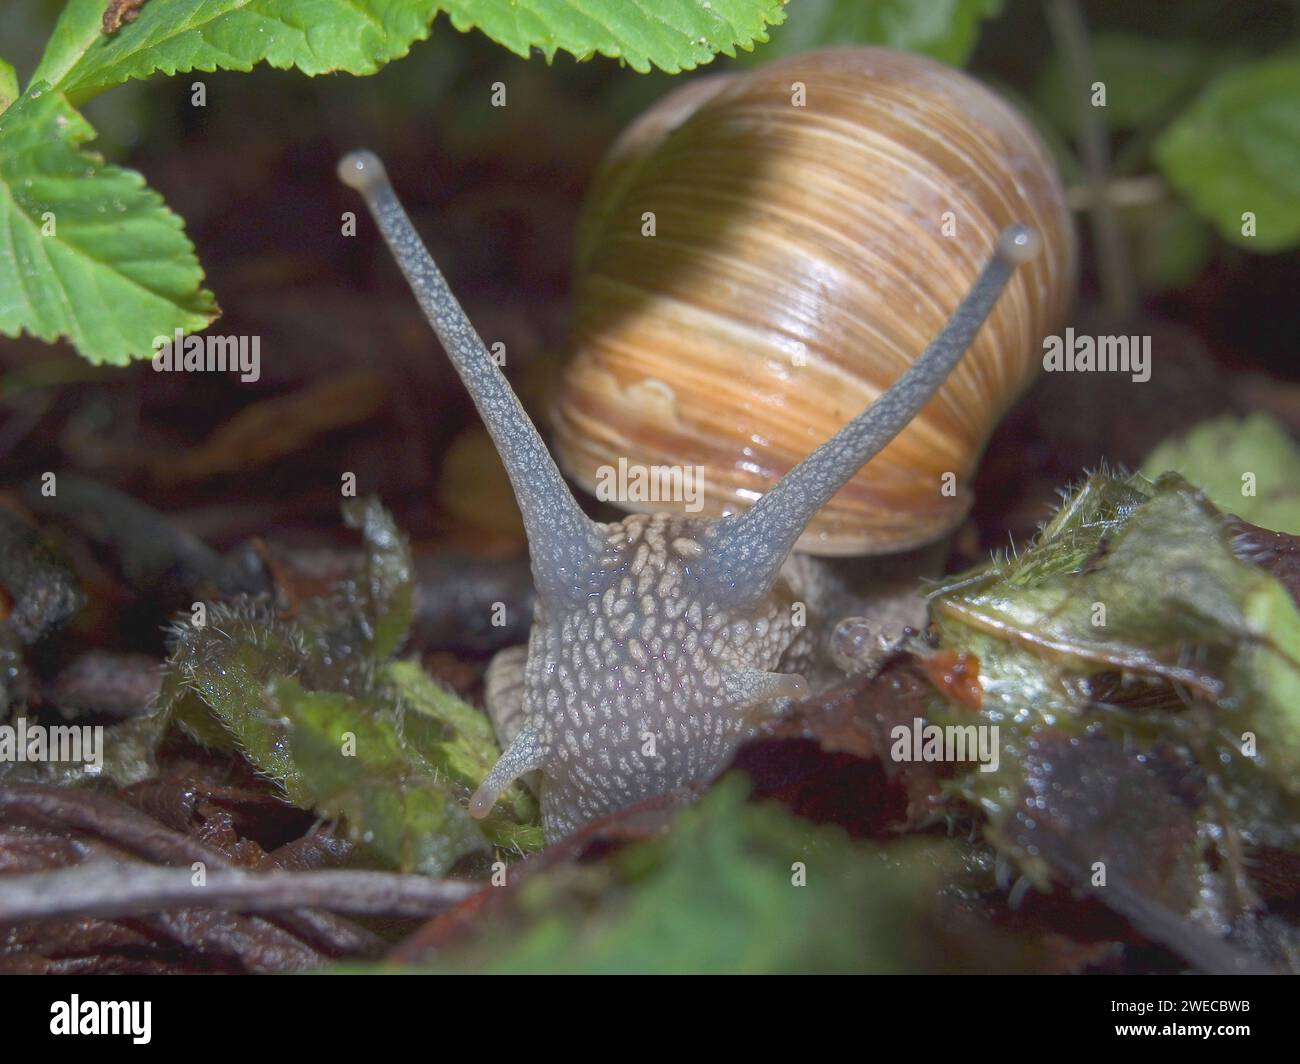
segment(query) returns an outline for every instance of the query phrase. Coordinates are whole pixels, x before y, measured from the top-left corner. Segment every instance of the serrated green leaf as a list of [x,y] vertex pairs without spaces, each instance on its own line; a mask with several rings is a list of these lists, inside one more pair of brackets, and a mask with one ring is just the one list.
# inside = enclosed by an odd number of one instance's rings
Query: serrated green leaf
[[56,27],[36,75],[78,102],[130,79],[146,78],[157,71],[168,75],[190,71],[249,70],[260,61],[281,69],[295,68],[308,76],[340,71],[359,75],[372,74],[392,60],[406,55],[412,43],[428,36],[430,24],[439,7],[437,0],[148,0],[135,20],[106,37],[97,24],[105,6],[102,0],[72,0]]
[[622,60],[639,72],[646,73],[653,66],[672,74],[708,63],[719,53],[734,57],[737,47],[746,51],[767,40],[766,27],[784,22],[783,0],[619,0],[618,4],[597,0],[443,0],[438,6],[448,13],[456,30],[476,29],[523,58],[536,47],[550,60],[561,49],[583,59],[594,54]]
[[790,9],[788,23],[773,38],[771,47],[764,50],[763,57],[791,54],[830,44],[877,44],[928,55],[954,65],[964,65],[975,45],[982,21],[999,15],[1003,0],[803,0]]
[[119,364],[152,355],[154,338],[204,328],[220,313],[210,292],[201,287],[203,273],[181,223],[138,173],[109,165],[78,146],[94,137],[93,128],[59,95],[37,85],[0,116],[0,331],[13,337],[24,331],[51,342],[65,335],[90,362]]
[[373,73],[389,61],[404,56],[413,42],[426,38],[434,15],[445,11],[458,31],[476,29],[525,58],[536,47],[549,58],[562,49],[584,59],[595,53],[624,60],[643,73],[653,65],[672,73],[708,62],[718,53],[730,55],[766,40],[766,27],[783,21],[783,0],[631,0],[614,5],[580,0],[193,0],[149,0],[135,21],[106,36],[99,30],[104,0],[72,0],[56,27],[36,75],[79,102],[128,79],[190,71],[245,70],[260,62],[313,75],[337,71],[361,75]]
[[[1300,243],[1300,57],[1286,57],[1261,61],[1224,73],[1208,86],[1194,104],[1170,126],[1154,146],[1154,157],[1168,180],[1183,193],[1200,213],[1211,220],[1224,238],[1246,249],[1276,252]],[[1253,215],[1255,236],[1244,233],[1246,214]]]
[[1300,448],[1280,423],[1265,414],[1256,413],[1244,419],[1226,417],[1201,423],[1181,437],[1164,441],[1143,461],[1142,472],[1152,479],[1167,471],[1177,471],[1206,493],[1217,507],[1267,529],[1300,535]]
[[102,23],[108,0],[68,0],[52,30],[39,63],[28,85],[44,82],[56,86],[67,72],[103,34]]

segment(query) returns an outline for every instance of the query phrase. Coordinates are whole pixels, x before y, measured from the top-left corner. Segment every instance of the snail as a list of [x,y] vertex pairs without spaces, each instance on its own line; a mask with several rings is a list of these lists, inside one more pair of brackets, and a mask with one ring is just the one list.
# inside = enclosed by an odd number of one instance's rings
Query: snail
[[[624,458],[644,466],[702,466],[704,515],[719,516],[748,507],[809,452],[876,398],[911,362],[961,297],[1001,228],[1019,220],[1041,234],[1045,253],[1022,271],[963,361],[930,404],[814,518],[797,545],[800,552],[836,556],[892,554],[936,541],[963,520],[973,498],[968,486],[987,436],[1039,366],[1042,338],[1057,329],[1074,287],[1073,229],[1056,169],[1032,127],[994,93],[962,72],[923,57],[876,48],[843,46],[795,56],[746,71],[700,79],[666,96],[622,132],[598,172],[579,223],[569,358],[551,418],[556,458],[572,480],[595,494],[603,471]],[[665,505],[632,500],[621,506],[652,511]],[[657,236],[642,235],[649,215]],[[949,491],[935,490],[948,473]]]
[[[916,228],[940,225],[939,203],[961,201],[972,235],[946,251],[961,261],[947,272],[962,273],[975,240],[984,246],[959,292],[899,269],[885,288],[893,300],[915,278],[919,293],[906,301],[927,323],[936,304],[948,302],[921,356],[899,360],[897,371],[853,417],[761,492],[748,488],[754,504],[717,513],[635,512],[608,524],[585,515],[535,427],[459,305],[399,203],[377,156],[356,151],[339,162],[340,179],[359,192],[480,413],[510,478],[524,523],[538,598],[527,650],[504,651],[489,670],[486,701],[505,750],[470,800],[470,814],[483,818],[512,781],[540,774],[543,828],[549,842],[622,807],[712,778],[764,719],[810,691],[802,667],[814,660],[810,634],[798,615],[817,582],[790,552],[831,502],[867,463],[896,444],[927,411],[960,363],[987,416],[1010,402],[1005,393],[990,401],[985,391],[1015,392],[1028,376],[1024,369],[971,370],[963,356],[972,343],[1000,358],[1000,343],[1029,348],[1039,339],[1031,334],[1065,302],[1052,273],[1035,264],[1045,247],[1062,278],[1072,271],[1072,245],[1058,184],[1037,172],[1050,164],[1024,129],[1013,143],[1033,157],[1024,184],[1041,183],[1047,206],[1037,210],[1023,202],[1020,178],[1010,179],[987,215],[963,204],[969,188],[935,192],[917,214]],[[923,60],[864,49],[836,49],[804,57],[809,95],[825,84],[810,72],[822,63],[836,78],[849,75],[861,57],[857,92],[865,93],[877,63],[918,62],[927,80],[942,75],[958,80],[951,97],[1011,121],[970,78]],[[800,304],[789,318],[818,316],[799,291],[808,262],[796,254],[793,271],[761,298]],[[953,518],[926,518],[923,535],[885,534],[884,549],[939,536]],[[716,84],[686,89],[693,106],[725,104],[732,89]],[[839,313],[840,282],[829,269],[813,287],[828,298],[828,312]],[[983,325],[996,305],[1011,319],[990,348]],[[897,254],[937,255],[948,247],[937,237]],[[754,137],[782,142],[779,127],[760,117]],[[649,126],[685,128],[679,98],[669,121],[652,119]],[[982,154],[986,166],[1006,165],[999,140]],[[851,141],[858,127],[844,122],[834,139]],[[819,239],[837,245],[833,229],[822,228]],[[970,435],[981,446],[991,424]],[[1041,318],[1032,300],[1050,301]],[[689,346],[689,316],[679,328]]]

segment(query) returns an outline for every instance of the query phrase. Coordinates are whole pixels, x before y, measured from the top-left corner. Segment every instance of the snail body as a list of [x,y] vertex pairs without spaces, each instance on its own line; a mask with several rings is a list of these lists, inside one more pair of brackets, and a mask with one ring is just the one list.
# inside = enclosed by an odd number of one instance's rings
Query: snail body
[[[489,706],[505,751],[469,802],[471,815],[484,816],[511,781],[540,772],[544,831],[550,841],[608,812],[712,778],[763,719],[810,689],[801,669],[813,658],[807,599],[818,574],[788,557],[817,516],[874,456],[886,451],[930,406],[995,308],[1012,299],[1012,319],[1024,317],[1038,282],[1023,279],[1044,244],[1036,228],[1009,220],[984,241],[980,259],[919,357],[903,360],[888,381],[837,431],[822,433],[797,464],[753,496],[749,508],[720,504],[725,513],[633,513],[611,524],[593,521],[579,507],[545,445],[450,291],[398,202],[376,157],[359,151],[340,162],[340,177],[361,193],[427,317],[478,407],[511,479],[526,530],[538,598],[526,655],[507,651],[488,672]],[[1018,388],[1024,370],[995,373],[968,370],[962,377],[982,386]],[[888,547],[932,539],[951,523],[951,515],[930,522],[919,536],[885,535]],[[1069,254],[1069,238],[1049,228],[1053,254]],[[720,90],[695,88],[691,103],[718,100]],[[928,304],[947,297],[919,282]],[[838,51],[826,54],[834,71],[843,63]],[[815,75],[805,74],[810,96],[818,90]],[[1009,216],[1022,207],[1012,198],[1002,211]],[[803,283],[797,268],[786,277],[789,285]],[[657,123],[671,128],[683,110]],[[801,309],[810,322],[817,311]]]
[[653,795],[666,794],[708,777],[724,764],[774,700],[798,698],[808,691],[804,677],[779,670],[804,629],[794,624],[792,587],[780,578],[763,597],[728,600],[696,566],[702,561],[712,522],[687,515],[633,514],[617,524],[599,526],[605,540],[597,563],[599,590],[554,611],[539,607],[515,696],[504,701],[523,710],[509,734],[509,769],[496,768],[472,803],[471,812],[484,816],[515,773],[543,770],[542,813],[547,839],[560,837],[586,822]]

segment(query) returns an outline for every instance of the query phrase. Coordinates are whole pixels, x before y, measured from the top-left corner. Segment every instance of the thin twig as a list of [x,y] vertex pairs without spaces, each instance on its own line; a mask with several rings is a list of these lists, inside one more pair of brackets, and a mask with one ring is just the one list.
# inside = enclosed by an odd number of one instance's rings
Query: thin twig
[[[1117,208],[1143,207],[1164,202],[1170,199],[1170,188],[1161,175],[1147,174],[1141,176],[1113,179],[1105,187],[1105,197],[1110,206]],[[1093,189],[1089,186],[1071,186],[1066,189],[1066,205],[1072,210],[1091,211],[1093,207]]]
[[201,886],[190,869],[96,862],[57,871],[0,877],[0,924],[68,915],[114,918],[181,909],[227,910],[248,913],[264,913],[315,907],[343,913],[413,917],[427,917],[459,903],[483,889],[479,884],[395,873],[341,870],[305,872],[251,872],[230,868],[209,869]]
[[1106,128],[1097,108],[1092,106],[1090,98],[1095,72],[1087,29],[1079,5],[1073,0],[1052,0],[1046,7],[1047,20],[1064,69],[1068,93],[1075,105],[1078,136],[1091,201],[1089,216],[1098,258],[1099,280],[1107,313],[1115,322],[1131,319],[1137,312],[1137,296],[1128,254],[1106,187],[1109,179],[1109,146]]
[[[208,870],[231,867],[231,860],[216,848],[167,826],[120,800],[96,792],[40,785],[12,785],[0,788],[0,824],[9,816],[33,816],[65,830],[90,834],[153,863],[188,866],[200,860]],[[295,909],[277,914],[273,921],[303,940],[317,945],[335,955],[372,952],[380,946],[380,939],[372,933],[330,912]]]

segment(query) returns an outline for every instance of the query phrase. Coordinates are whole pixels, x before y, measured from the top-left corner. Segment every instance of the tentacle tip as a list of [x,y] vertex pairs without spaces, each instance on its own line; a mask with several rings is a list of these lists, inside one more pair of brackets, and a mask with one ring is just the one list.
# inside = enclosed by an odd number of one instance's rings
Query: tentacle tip
[[474,819],[481,820],[488,816],[495,804],[500,793],[494,788],[489,788],[486,783],[476,790],[470,800],[468,808],[469,815]]
[[1038,255],[1042,246],[1042,240],[1038,232],[1030,226],[1018,223],[1006,227],[999,236],[998,246],[1000,255],[1013,264],[1018,265],[1028,262]]
[[339,179],[345,184],[364,193],[378,185],[386,183],[387,177],[383,164],[373,152],[364,149],[350,152],[339,161],[337,171]]
[[808,682],[801,674],[786,674],[783,679],[774,689],[774,697],[799,700],[808,696],[810,689]]

